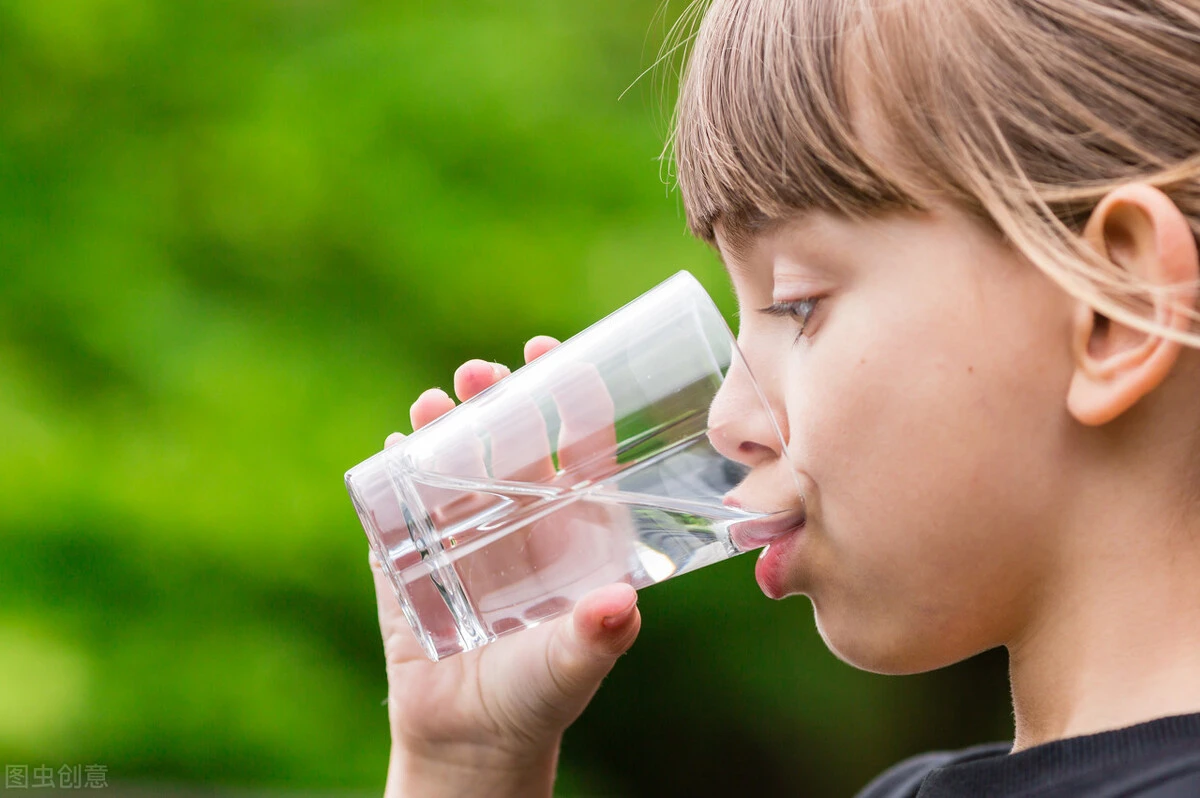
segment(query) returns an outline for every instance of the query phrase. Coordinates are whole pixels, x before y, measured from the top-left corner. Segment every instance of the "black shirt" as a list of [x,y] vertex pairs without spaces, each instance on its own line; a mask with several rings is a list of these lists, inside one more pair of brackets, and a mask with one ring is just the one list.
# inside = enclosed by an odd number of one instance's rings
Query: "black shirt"
[[1011,744],[1002,742],[955,751],[926,754],[904,761],[885,772],[860,792],[857,798],[1064,798],[1071,796],[1162,798],[1200,798],[1200,713],[1163,718],[1123,729],[1055,741],[1010,754]]

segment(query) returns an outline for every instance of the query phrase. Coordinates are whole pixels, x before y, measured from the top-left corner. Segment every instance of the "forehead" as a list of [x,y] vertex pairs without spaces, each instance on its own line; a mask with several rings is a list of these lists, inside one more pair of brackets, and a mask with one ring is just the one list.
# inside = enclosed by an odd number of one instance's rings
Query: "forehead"
[[799,211],[826,210],[857,216],[891,208],[919,206],[902,175],[880,155],[882,131],[868,111],[870,94],[863,85],[866,57],[853,5],[821,0],[719,0],[712,5],[699,30],[680,92],[673,143],[679,185],[693,233],[712,243],[719,220],[731,244],[738,245],[734,231],[759,232],[762,219],[779,219]]
[[764,219],[753,226],[730,224],[719,218],[714,224],[713,244],[727,270],[745,273],[752,260],[764,251],[774,252],[776,257],[787,256],[810,265],[823,264],[834,258],[847,247],[856,230],[862,230],[866,219],[856,220],[825,211],[810,210],[772,219]]

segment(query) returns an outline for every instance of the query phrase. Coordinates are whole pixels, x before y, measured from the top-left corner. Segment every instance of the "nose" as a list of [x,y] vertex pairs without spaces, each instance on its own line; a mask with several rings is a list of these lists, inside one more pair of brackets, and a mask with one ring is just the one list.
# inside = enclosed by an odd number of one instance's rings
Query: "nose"
[[767,399],[758,389],[745,362],[736,354],[721,386],[710,407],[708,421],[708,438],[713,447],[724,457],[751,468],[773,461],[782,456],[783,447],[780,435],[787,432],[776,424],[776,416]]

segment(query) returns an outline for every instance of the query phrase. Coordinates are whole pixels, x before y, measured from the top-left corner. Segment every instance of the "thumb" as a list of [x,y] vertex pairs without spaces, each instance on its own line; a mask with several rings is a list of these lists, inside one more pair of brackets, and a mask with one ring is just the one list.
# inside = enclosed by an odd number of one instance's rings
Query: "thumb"
[[640,630],[641,620],[637,605],[637,593],[629,584],[617,583],[595,590],[583,597],[576,605],[570,622],[557,625],[547,652],[547,665],[564,702],[564,709],[570,707],[575,715],[581,712],[617,659],[631,647]]

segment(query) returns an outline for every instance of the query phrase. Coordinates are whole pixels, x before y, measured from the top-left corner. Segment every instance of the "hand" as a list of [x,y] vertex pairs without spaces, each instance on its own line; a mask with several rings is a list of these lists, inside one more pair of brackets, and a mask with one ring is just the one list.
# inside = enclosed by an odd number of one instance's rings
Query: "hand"
[[[394,745],[387,794],[550,795],[559,740],[564,729],[580,714],[618,657],[631,646],[641,626],[634,589],[627,584],[612,584],[590,592],[577,602],[572,613],[435,664],[426,658],[402,614],[390,583],[372,558],[389,685],[389,717]],[[467,361],[455,373],[455,392],[463,402],[509,374],[505,367],[480,361]],[[455,406],[443,391],[427,390],[410,408],[414,429],[419,429]],[[525,346],[525,360],[530,362],[558,344],[553,338],[537,337]],[[401,438],[389,436],[389,445]]]

